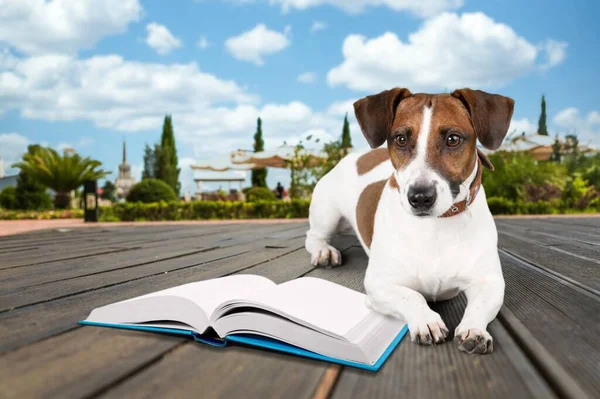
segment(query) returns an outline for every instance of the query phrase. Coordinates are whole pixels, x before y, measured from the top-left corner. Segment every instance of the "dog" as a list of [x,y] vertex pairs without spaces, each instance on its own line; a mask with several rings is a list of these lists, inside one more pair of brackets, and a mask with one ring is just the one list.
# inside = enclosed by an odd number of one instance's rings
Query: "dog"
[[402,318],[407,322],[412,341],[424,345],[438,344],[446,340],[449,331],[439,314],[430,309],[427,302],[447,300],[464,291],[468,302],[463,318],[455,330],[455,339],[459,350],[473,355],[493,352],[493,339],[486,327],[497,315],[503,303],[505,286],[497,246],[498,236],[481,181],[482,167],[494,169],[488,158],[477,147],[477,141],[490,150],[498,149],[507,133],[514,109],[514,99],[465,87],[448,94],[414,94],[405,88],[395,88],[360,99],[354,103],[355,116],[371,150],[365,153],[347,155],[316,184],[309,210],[309,229],[306,234],[305,248],[310,253],[313,266],[337,266],[342,264],[341,252],[330,244],[331,237],[343,226],[352,227],[369,258],[364,283],[367,307],[385,315]]

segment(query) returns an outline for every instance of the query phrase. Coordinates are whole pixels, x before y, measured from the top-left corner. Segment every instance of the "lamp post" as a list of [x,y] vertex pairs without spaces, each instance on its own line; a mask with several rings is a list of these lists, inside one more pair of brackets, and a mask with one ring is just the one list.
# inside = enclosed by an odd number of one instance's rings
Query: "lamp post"
[[97,180],[93,180],[89,181],[84,181],[84,222],[98,222],[98,203],[97,184]]

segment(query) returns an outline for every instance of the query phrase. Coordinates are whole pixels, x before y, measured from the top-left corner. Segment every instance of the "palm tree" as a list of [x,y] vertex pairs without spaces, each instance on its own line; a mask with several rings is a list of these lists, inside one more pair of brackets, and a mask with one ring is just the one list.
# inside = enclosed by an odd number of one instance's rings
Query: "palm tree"
[[11,166],[19,168],[27,173],[39,182],[55,192],[54,204],[56,209],[65,209],[70,205],[71,199],[71,192],[79,187],[87,180],[97,180],[102,178],[111,173],[100,169],[101,163],[88,157],[83,158],[76,153],[71,155],[66,152],[61,155],[52,148],[40,148],[34,153],[24,153],[22,161]]

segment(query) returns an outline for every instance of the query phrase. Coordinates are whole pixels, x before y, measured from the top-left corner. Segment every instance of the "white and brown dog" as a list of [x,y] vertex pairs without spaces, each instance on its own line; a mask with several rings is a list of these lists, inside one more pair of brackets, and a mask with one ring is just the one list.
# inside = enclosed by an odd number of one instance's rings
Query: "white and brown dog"
[[[449,299],[464,291],[468,301],[464,316],[454,332],[460,350],[470,353],[489,353],[493,350],[492,338],[486,329],[502,307],[505,286],[497,248],[497,232],[481,182],[482,167],[494,168],[476,145],[477,139],[487,149],[497,149],[506,135],[514,108],[514,101],[507,97],[469,89],[456,90],[451,94],[413,94],[405,88],[395,88],[362,99],[354,103],[355,113],[364,136],[373,150],[363,154],[350,154],[317,183],[312,198],[306,244],[313,265],[341,265],[341,253],[329,244],[331,236],[342,226],[349,224],[356,233],[369,258],[364,284],[367,295],[367,306],[381,313],[406,319],[413,342],[428,345],[444,342],[448,330],[439,314],[430,309],[427,302]],[[388,148],[377,148],[386,142]]]

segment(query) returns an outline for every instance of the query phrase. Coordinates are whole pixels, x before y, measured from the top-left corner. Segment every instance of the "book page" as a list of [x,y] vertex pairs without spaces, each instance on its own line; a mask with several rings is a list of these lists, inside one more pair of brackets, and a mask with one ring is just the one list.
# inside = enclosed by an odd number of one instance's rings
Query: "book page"
[[200,306],[205,313],[209,320],[212,313],[222,302],[233,299],[244,298],[249,293],[262,291],[272,287],[276,287],[276,284],[267,278],[255,275],[234,275],[191,283],[148,294],[140,297],[134,298],[128,301],[149,297],[174,296],[185,298],[190,300]]
[[265,305],[281,314],[297,320],[301,323],[342,337],[347,335],[350,331],[368,316],[372,312],[365,305],[365,295],[361,293],[334,283],[321,279],[309,277],[305,277],[283,283],[267,290],[248,293],[245,297],[247,301]]

